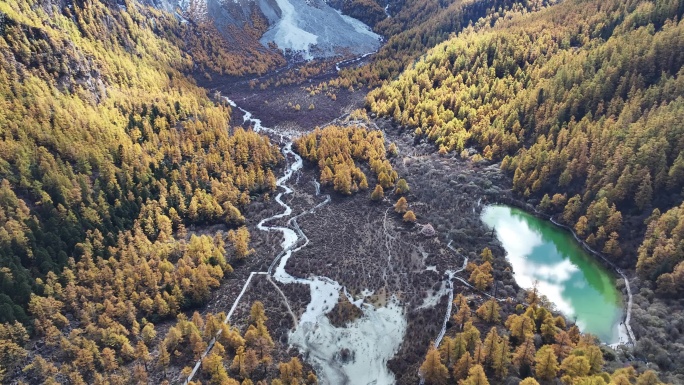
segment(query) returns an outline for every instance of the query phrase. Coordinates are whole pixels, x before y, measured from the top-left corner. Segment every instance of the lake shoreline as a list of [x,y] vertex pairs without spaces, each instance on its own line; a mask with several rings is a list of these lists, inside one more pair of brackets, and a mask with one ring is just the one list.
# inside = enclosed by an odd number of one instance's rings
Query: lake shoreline
[[617,273],[615,278],[623,280],[625,289],[616,288],[623,295],[623,313],[622,322],[617,326],[620,333],[628,338],[628,343],[622,343],[608,344],[611,346],[626,345],[631,347],[635,346],[637,342],[631,327],[631,315],[633,304],[633,297],[629,279],[623,271],[619,267],[609,260],[601,253],[595,250],[577,235],[574,229],[557,221],[553,216],[539,211],[531,204],[510,196],[503,196],[491,202],[487,202],[487,205],[493,205],[500,204],[518,208],[531,215],[549,222],[557,227],[569,232],[580,246],[591,255],[605,267],[613,272]]

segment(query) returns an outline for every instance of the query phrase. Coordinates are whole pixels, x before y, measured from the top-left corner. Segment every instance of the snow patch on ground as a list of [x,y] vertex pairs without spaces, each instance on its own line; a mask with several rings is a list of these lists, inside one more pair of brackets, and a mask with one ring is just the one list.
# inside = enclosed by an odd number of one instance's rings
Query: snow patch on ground
[[380,47],[382,37],[376,34],[363,22],[341,13],[322,0],[141,0],[160,9],[174,13],[178,12],[179,16],[197,22],[208,22],[213,21],[220,31],[226,32],[230,26],[240,29],[251,22],[250,15],[255,8],[268,20],[269,28],[259,41],[265,46],[272,42],[282,49],[301,55],[305,59],[334,57],[343,53],[357,55],[375,51]]
[[[287,224],[294,227],[268,226],[266,222],[292,215],[292,208],[282,201],[282,196],[294,192],[286,183],[303,165],[302,158],[292,151],[291,135],[279,131],[282,140],[285,135],[288,140],[282,149],[283,155],[288,159],[294,158],[282,177],[278,179],[277,184],[282,190],[274,199],[284,208],[283,212],[262,220],[256,225],[261,231],[282,231],[283,239],[281,246],[283,251],[268,269],[269,275],[275,266],[273,276],[278,282],[286,284],[297,283],[309,286],[311,299],[294,331],[289,333],[289,343],[298,348],[306,360],[313,365],[322,384],[377,385],[391,385],[396,383],[393,373],[387,368],[387,363],[397,352],[403,340],[407,327],[404,309],[393,295],[384,308],[362,303],[365,297],[374,294],[369,290],[362,290],[363,298],[355,301],[345,288],[335,281],[326,277],[316,277],[300,278],[290,275],[285,268],[289,259],[294,253],[307,245],[309,240],[296,223],[296,217],[291,218]],[[338,302],[341,291],[351,301],[363,311],[363,315],[344,327],[339,328],[332,325],[326,315]],[[251,113],[238,106],[231,99],[224,97],[225,102],[243,113],[244,122],[250,124],[255,131],[276,133],[275,130],[262,126],[261,121],[252,117]],[[316,185],[318,194],[320,185]],[[329,195],[325,202],[329,201]]]
[[[325,384],[391,385],[395,383],[394,375],[387,367],[387,363],[396,353],[403,339],[407,326],[403,310],[394,296],[385,307],[376,308],[369,305],[364,305],[363,316],[357,319],[346,327],[340,328],[333,326],[322,311],[312,322],[303,318],[295,331],[290,334],[289,339],[290,343],[299,348],[300,351],[314,367],[321,382]],[[312,298],[321,296],[311,287]]]
[[274,42],[279,48],[299,53],[307,60],[316,57],[330,57],[338,55],[343,50],[358,55],[377,50],[381,43],[381,36],[374,33],[367,25],[356,19],[342,14],[321,0],[275,0],[281,11],[281,17],[269,29],[260,40],[262,44],[266,45],[270,42]]
[[369,36],[376,39],[380,38],[380,36],[373,32],[370,27],[365,24],[359,20],[343,14],[340,10],[335,10],[344,21],[351,26],[357,32],[361,34]]
[[274,25],[270,29],[261,40],[273,41],[282,49],[291,49],[291,50],[305,53],[306,60],[313,58],[309,52],[309,48],[317,43],[319,37],[314,34],[306,31],[299,27],[298,15],[292,3],[287,0],[276,0],[278,7],[282,10],[282,15],[279,21]]
[[207,0],[147,0],[148,3],[158,8],[174,14],[181,22],[186,23],[188,22],[186,16],[197,22],[206,22],[210,20],[208,9],[208,4]]
[[427,295],[424,299],[423,302],[417,309],[432,308],[437,305],[443,296],[448,294],[450,289],[443,280],[439,289],[435,291],[430,290]]
[[617,326],[618,332],[618,342],[609,345],[611,348],[616,349],[621,345],[628,345],[630,340],[628,332],[626,326],[623,321]]

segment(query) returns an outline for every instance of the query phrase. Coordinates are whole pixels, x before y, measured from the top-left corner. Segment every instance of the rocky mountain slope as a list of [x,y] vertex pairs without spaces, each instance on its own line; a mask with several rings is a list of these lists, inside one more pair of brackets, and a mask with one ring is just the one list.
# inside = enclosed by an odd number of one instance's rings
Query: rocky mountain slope
[[371,31],[369,27],[354,18],[344,15],[322,0],[149,0],[150,4],[197,23],[212,23],[227,40],[238,42],[247,38],[258,39],[265,47],[272,43],[282,50],[306,59],[330,57],[343,54],[361,54],[377,50],[380,45],[381,37]]

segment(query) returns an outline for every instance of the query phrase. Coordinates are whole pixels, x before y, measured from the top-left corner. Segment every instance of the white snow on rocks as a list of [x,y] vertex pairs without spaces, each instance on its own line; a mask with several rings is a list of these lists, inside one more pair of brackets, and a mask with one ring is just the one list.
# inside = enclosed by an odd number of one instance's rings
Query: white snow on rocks
[[381,43],[381,36],[374,33],[365,24],[358,20],[342,14],[321,0],[275,0],[281,11],[281,17],[273,24],[260,40],[265,45],[273,41],[279,48],[299,53],[307,60],[317,57],[333,57],[344,51],[358,55],[377,50]]
[[335,10],[344,21],[348,24],[353,27],[356,32],[366,35],[375,39],[379,39],[381,37],[376,34],[365,24],[359,20],[343,14],[340,10]]
[[[298,348],[306,360],[313,366],[322,384],[377,385],[391,385],[396,383],[393,373],[387,368],[387,363],[397,352],[403,340],[407,327],[407,323],[403,308],[395,297],[390,298],[385,307],[377,307],[364,303],[365,298],[373,294],[370,290],[362,290],[362,298],[355,300],[344,287],[330,278],[314,276],[303,278],[294,277],[286,271],[287,262],[294,253],[307,245],[309,240],[296,223],[297,216],[290,218],[287,224],[294,228],[266,225],[272,220],[292,215],[292,208],[282,200],[282,196],[294,192],[286,183],[303,165],[302,158],[292,151],[291,134],[265,127],[247,111],[225,96],[225,102],[243,112],[243,118],[254,130],[279,134],[286,143],[281,150],[286,159],[293,159],[282,177],[277,180],[278,187],[282,189],[275,198],[285,211],[262,220],[256,227],[264,231],[279,231],[283,233],[282,253],[276,258],[266,274],[272,274],[277,281],[284,284],[297,283],[309,286],[311,299],[294,330],[289,335],[289,343]],[[326,316],[339,301],[340,292],[344,294],[354,305],[362,309],[363,315],[344,327],[334,327]],[[324,202],[313,208],[310,213],[322,204],[329,202],[329,196]],[[321,185],[316,184],[317,196]]]
[[439,302],[443,296],[448,294],[450,289],[443,280],[439,289],[435,291],[429,290],[427,296],[423,299],[423,303],[416,309],[434,308]]
[[301,55],[304,59],[327,58],[343,54],[359,55],[370,52],[374,52],[380,47],[382,37],[376,34],[363,22],[343,14],[322,0],[142,0],[147,3],[169,12],[176,13],[181,17],[194,21],[208,22],[213,20],[219,31],[231,38],[230,27],[236,27],[239,31],[251,22],[252,11],[257,10],[268,20],[269,28],[259,40],[265,47],[273,41],[280,49]]
[[[363,315],[345,327],[339,328],[332,325],[321,308],[313,323],[303,317],[295,331],[290,334],[289,343],[299,348],[300,352],[305,355],[305,359],[313,365],[321,382],[326,384],[381,385],[391,385],[396,383],[393,373],[387,368],[387,361],[393,357],[402,342],[407,325],[402,308],[394,297],[385,307],[376,308],[366,304],[363,309]],[[319,297],[312,286],[311,297]]]
[[282,49],[290,49],[294,51],[305,53],[305,59],[311,59],[312,57],[309,53],[309,48],[317,43],[318,36],[299,27],[299,19],[294,7],[288,0],[276,0],[279,8],[281,9],[282,15],[279,21],[274,25],[270,29],[263,37],[262,42],[274,41],[278,47]]

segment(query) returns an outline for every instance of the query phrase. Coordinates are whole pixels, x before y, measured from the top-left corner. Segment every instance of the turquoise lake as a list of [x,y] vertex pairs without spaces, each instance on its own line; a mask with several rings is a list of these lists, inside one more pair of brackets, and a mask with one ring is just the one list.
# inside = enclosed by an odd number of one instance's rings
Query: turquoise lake
[[537,280],[540,294],[544,295],[570,320],[575,320],[581,331],[597,335],[602,342],[610,344],[620,342],[619,326],[623,315],[621,294],[616,288],[614,275],[576,242],[571,233],[554,225],[550,222],[536,217],[519,209],[500,205],[493,205],[485,208],[480,216],[483,222],[494,229],[497,237],[507,252],[507,258],[512,266],[516,282],[523,288],[531,288]]

